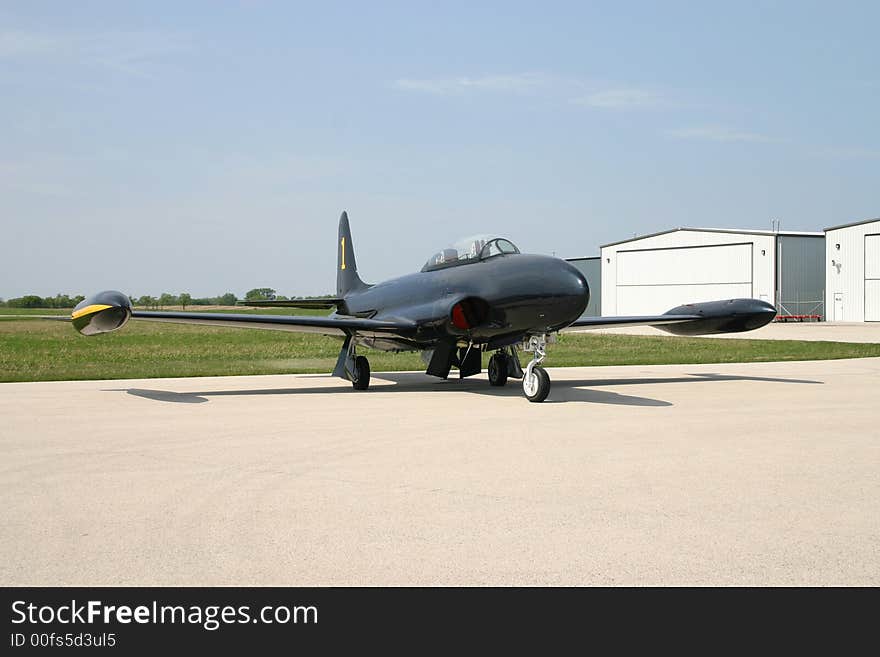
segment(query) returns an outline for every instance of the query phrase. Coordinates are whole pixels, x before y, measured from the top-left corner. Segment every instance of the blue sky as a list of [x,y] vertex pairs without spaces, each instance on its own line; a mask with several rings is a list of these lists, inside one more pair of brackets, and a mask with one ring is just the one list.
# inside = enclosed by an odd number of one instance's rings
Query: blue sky
[[337,3],[245,2],[0,2],[0,295],[82,293],[113,287],[135,295],[187,291],[199,296],[269,286],[289,295],[333,292],[336,224],[342,208],[350,213],[361,276],[371,281],[418,269],[432,252],[464,234],[491,232],[508,236],[525,251],[571,256],[595,255],[600,244],[676,226],[769,228],[771,218],[781,219],[783,229],[809,230],[880,215],[880,49],[876,35],[880,2]]

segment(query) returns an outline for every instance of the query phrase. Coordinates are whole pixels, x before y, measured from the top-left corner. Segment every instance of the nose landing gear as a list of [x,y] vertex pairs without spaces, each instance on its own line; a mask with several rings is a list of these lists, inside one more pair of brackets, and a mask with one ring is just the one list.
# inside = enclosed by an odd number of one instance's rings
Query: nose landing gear
[[551,385],[549,376],[545,369],[539,366],[544,359],[546,354],[545,350],[547,342],[552,340],[545,334],[529,336],[529,341],[523,347],[523,351],[534,352],[534,356],[525,369],[521,368],[515,347],[504,347],[493,354],[488,363],[488,375],[490,386],[505,386],[509,377],[521,378],[525,397],[532,402],[543,402],[549,394]]
[[547,335],[543,334],[531,336],[525,350],[534,352],[534,356],[525,369],[523,379],[523,389],[525,397],[531,402],[539,403],[544,401],[549,394],[551,385],[549,376],[545,369],[539,366],[546,356]]

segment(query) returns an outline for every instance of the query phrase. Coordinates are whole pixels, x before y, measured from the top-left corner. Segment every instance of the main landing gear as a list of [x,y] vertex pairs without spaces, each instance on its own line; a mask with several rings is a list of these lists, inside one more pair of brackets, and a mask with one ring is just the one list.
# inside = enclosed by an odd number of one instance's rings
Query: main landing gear
[[528,401],[537,403],[542,402],[546,399],[550,391],[551,384],[549,376],[545,369],[539,366],[546,356],[547,335],[531,336],[525,350],[533,352],[534,356],[525,369],[523,379],[523,391]]
[[354,363],[354,377],[351,379],[354,390],[364,390],[368,389],[370,380],[370,366],[368,360],[365,356],[356,356]]
[[488,376],[490,385],[498,387],[503,386],[507,383],[509,363],[510,356],[502,350],[492,355],[488,364]]
[[370,366],[368,360],[365,356],[357,356],[355,349],[355,340],[349,335],[344,342],[339,355],[333,375],[349,380],[355,390],[367,390],[370,382]]

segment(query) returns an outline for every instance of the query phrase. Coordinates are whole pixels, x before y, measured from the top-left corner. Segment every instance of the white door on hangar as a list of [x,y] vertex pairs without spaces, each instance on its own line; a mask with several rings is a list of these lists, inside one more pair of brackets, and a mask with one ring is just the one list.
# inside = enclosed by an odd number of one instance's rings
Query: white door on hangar
[[660,314],[682,304],[716,300],[753,297],[752,243],[730,244],[619,251],[617,255],[616,315]]
[[833,296],[833,321],[843,321],[844,317],[843,310],[843,293],[836,292]]

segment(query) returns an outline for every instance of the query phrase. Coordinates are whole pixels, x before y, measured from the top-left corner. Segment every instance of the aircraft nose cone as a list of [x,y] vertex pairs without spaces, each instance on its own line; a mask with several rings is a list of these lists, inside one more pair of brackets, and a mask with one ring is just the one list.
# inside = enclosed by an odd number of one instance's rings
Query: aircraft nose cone
[[562,279],[569,293],[576,296],[589,294],[589,285],[584,273],[569,263],[565,262]]
[[777,308],[765,300],[752,300],[747,314],[749,318],[746,323],[747,329],[759,328],[771,322],[777,316]]
[[556,283],[557,293],[565,306],[566,318],[570,323],[582,315],[586,309],[590,296],[589,285],[584,274],[578,269],[569,263],[563,261],[563,266],[559,268],[559,272]]

